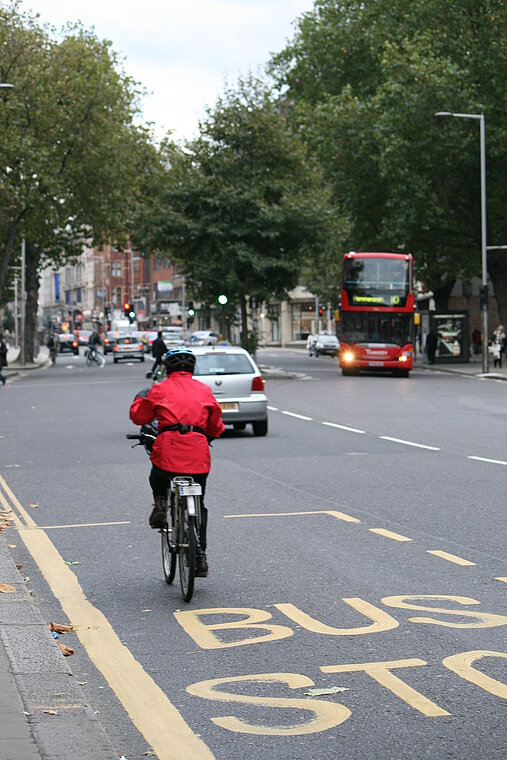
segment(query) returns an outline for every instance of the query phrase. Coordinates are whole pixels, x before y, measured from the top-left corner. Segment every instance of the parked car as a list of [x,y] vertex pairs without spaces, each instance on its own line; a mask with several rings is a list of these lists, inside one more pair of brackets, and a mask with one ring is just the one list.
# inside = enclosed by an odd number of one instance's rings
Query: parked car
[[194,378],[210,387],[222,409],[222,418],[225,425],[233,425],[235,430],[244,430],[247,424],[252,424],[254,436],[266,436],[268,429],[267,398],[264,392],[264,382],[261,373],[251,355],[244,348],[223,346],[211,347],[192,346],[192,350],[196,357],[196,364],[194,372]]
[[116,340],[119,335],[119,333],[115,331],[109,331],[104,335],[103,340],[103,348],[104,354],[112,353]]
[[138,359],[143,363],[145,360],[145,356],[143,344],[135,335],[121,335],[116,338],[115,344],[113,347],[113,362],[117,364],[120,359]]
[[220,335],[214,331],[208,330],[202,331],[196,331],[191,334],[189,341],[191,346],[214,345],[218,344],[220,339]]
[[74,335],[67,333],[62,333],[57,335],[57,342],[58,352],[71,352],[78,356],[79,353],[79,344],[77,340]]
[[309,356],[313,356],[317,357],[323,354],[325,355],[338,356],[340,345],[338,338],[334,334],[328,333],[319,333],[308,340],[307,345]]
[[75,338],[78,340],[79,346],[88,346],[90,335],[91,337],[92,331],[90,330],[80,330],[76,332]]

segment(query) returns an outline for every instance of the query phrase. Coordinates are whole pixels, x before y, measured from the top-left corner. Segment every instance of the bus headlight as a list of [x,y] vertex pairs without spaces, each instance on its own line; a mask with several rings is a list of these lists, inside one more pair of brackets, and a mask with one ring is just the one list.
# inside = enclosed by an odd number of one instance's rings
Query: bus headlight
[[408,359],[409,358],[405,355],[401,355],[400,357],[399,355],[399,361],[402,362],[406,362]]
[[354,355],[352,352],[348,351],[344,353],[343,358],[346,363],[351,363],[354,359]]

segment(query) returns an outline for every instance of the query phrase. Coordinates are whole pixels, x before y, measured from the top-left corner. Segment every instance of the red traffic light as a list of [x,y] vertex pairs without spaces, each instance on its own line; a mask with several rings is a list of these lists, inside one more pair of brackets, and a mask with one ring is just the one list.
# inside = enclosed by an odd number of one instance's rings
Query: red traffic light
[[129,311],[130,309],[130,303],[126,302],[125,304],[124,302],[124,309],[125,311]]

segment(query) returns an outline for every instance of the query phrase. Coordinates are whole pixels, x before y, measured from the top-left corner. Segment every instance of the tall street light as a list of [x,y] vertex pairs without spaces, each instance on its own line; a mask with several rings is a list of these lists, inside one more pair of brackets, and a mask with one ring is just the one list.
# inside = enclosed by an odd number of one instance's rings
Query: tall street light
[[438,117],[452,117],[478,120],[480,124],[480,163],[481,185],[481,228],[482,250],[482,280],[481,295],[482,335],[482,369],[484,373],[488,373],[489,367],[488,344],[488,296],[487,273],[487,242],[486,219],[486,165],[485,142],[485,118],[483,113],[477,114],[466,114],[443,111],[434,114]]

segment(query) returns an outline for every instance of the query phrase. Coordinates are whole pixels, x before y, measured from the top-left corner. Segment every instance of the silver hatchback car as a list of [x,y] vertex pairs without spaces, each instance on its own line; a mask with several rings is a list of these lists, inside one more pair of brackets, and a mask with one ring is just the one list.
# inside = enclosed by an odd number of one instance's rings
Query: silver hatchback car
[[222,418],[225,425],[233,425],[235,430],[244,430],[247,424],[252,424],[254,436],[266,436],[268,429],[267,398],[264,392],[264,382],[261,373],[250,354],[244,348],[224,346],[192,346],[191,350],[196,355],[196,364],[194,372],[194,378],[210,387],[222,410]]
[[141,340],[135,334],[130,334],[128,335],[121,335],[116,338],[115,344],[113,347],[113,362],[117,364],[120,359],[131,359],[135,358],[143,362],[145,361],[144,346]]

